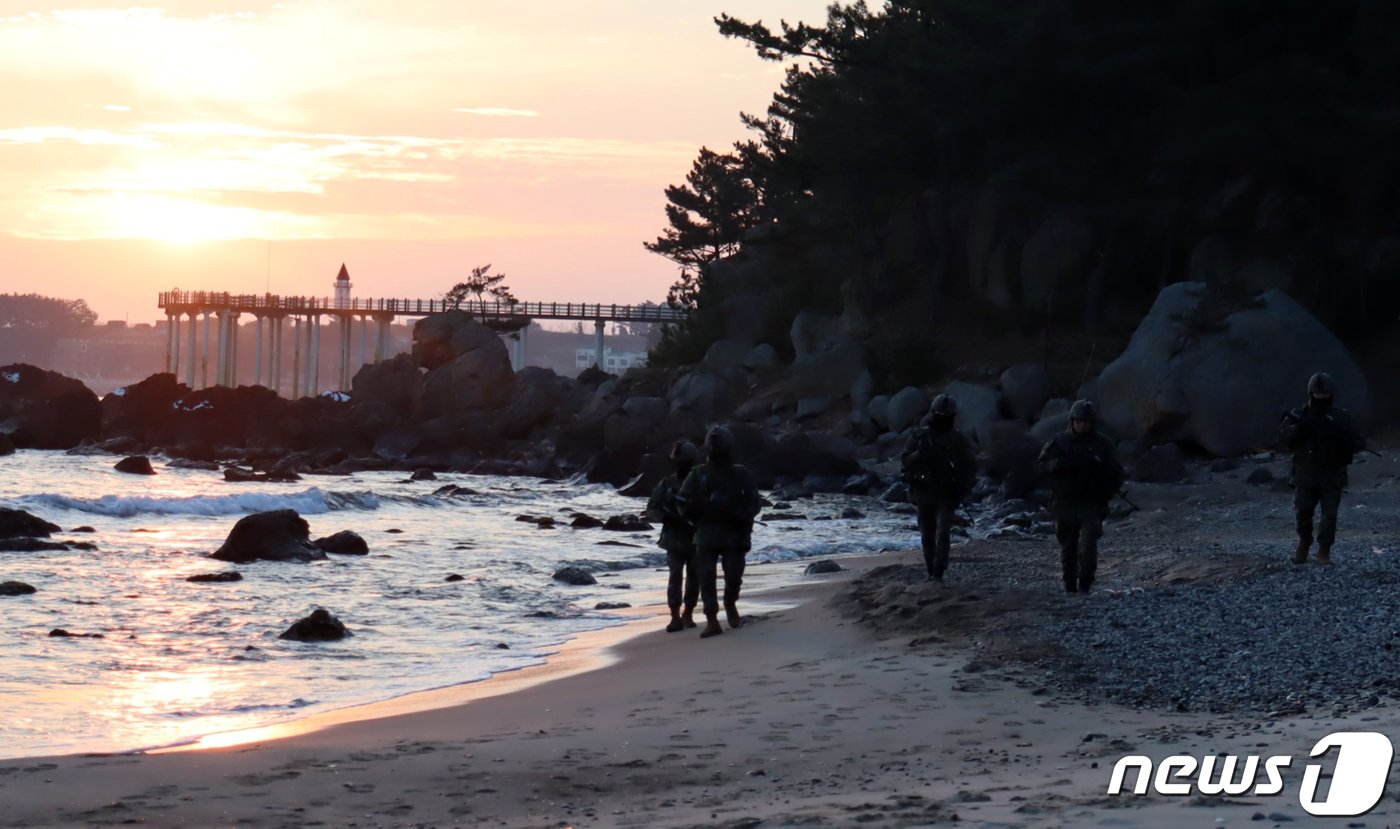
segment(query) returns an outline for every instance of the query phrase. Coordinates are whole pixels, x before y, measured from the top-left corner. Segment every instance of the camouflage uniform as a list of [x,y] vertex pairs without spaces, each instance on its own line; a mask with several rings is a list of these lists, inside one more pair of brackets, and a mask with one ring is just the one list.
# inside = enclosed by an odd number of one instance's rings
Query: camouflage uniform
[[[678,496],[683,482],[675,473],[660,481],[654,490],[647,505],[648,517],[663,523],[658,545],[666,550],[669,569],[667,596],[668,605],[674,611],[683,605],[687,613],[691,612],[697,603],[699,588],[697,576],[694,539],[695,527],[681,514]],[[684,592],[681,586],[684,579]]]
[[718,614],[717,585],[717,569],[722,566],[725,578],[723,603],[732,607],[738,598],[745,566],[745,554],[749,551],[753,520],[760,510],[760,497],[751,473],[742,465],[710,463],[698,465],[682,483],[680,494],[683,514],[695,522],[694,540],[703,610],[708,619]]
[[1337,518],[1342,493],[1347,484],[1347,468],[1356,452],[1364,448],[1364,439],[1346,410],[1311,400],[1308,404],[1287,413],[1281,422],[1278,435],[1279,444],[1293,453],[1291,482],[1294,487],[1295,525],[1300,545],[1294,559],[1300,563],[1306,561],[1307,551],[1314,539],[1314,511],[1321,504],[1321,516],[1316,537],[1320,561],[1330,561],[1330,549],[1335,541]]
[[1060,545],[1063,581],[1067,592],[1088,592],[1095,578],[1098,556],[1097,543],[1102,534],[1103,520],[1108,511],[1108,503],[1120,489],[1126,477],[1111,440],[1098,432],[1075,433],[1071,428],[1046,443],[1039,456],[1039,463],[1051,479],[1053,496],[1052,507],[1056,521],[1056,536]]
[[938,419],[927,420],[910,438],[902,456],[905,480],[909,488],[909,499],[917,508],[923,554],[928,577],[933,580],[941,580],[948,564],[950,533],[956,509],[972,490],[976,479],[976,457],[971,445],[965,436],[953,427],[952,419],[948,418],[946,424],[937,427]]

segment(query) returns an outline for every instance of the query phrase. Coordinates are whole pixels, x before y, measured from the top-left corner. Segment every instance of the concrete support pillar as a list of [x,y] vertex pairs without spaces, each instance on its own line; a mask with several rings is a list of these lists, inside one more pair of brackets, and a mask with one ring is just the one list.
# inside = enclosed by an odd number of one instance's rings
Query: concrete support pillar
[[187,376],[186,385],[195,388],[196,337],[197,329],[195,312],[191,312],[190,316],[188,349],[189,349],[186,371],[187,371]]
[[217,367],[215,379],[217,385],[227,385],[228,333],[228,311],[223,311],[217,312],[218,322],[217,345],[216,351]]
[[172,315],[167,312],[167,339],[164,369],[165,373],[173,373],[173,350],[175,329]]
[[200,388],[209,386],[208,377],[209,349],[210,331],[212,313],[207,311],[203,315],[203,341],[202,354],[200,360]]
[[237,387],[238,383],[238,372],[239,328],[238,321],[240,314],[235,311],[230,314],[229,324],[230,330],[229,342],[230,346],[230,351],[228,364],[229,370],[227,385],[232,388]]
[[171,363],[171,372],[175,375],[177,382],[179,378],[180,358],[180,350],[183,344],[180,339],[180,314],[176,313],[171,319],[173,346],[173,360]]
[[346,391],[349,386],[353,318],[349,314],[339,316],[338,334],[339,338],[339,368],[335,391]]
[[528,365],[528,333],[531,326],[529,323],[518,331],[518,344],[520,351],[520,368],[522,369]]
[[383,362],[387,357],[389,330],[392,323],[392,316],[382,316],[377,318],[377,336],[375,356],[375,363]]
[[254,385],[263,385],[263,326],[264,318],[260,315],[255,315],[255,372]]
[[283,317],[279,315],[269,317],[270,328],[269,333],[269,340],[270,352],[268,368],[268,374],[273,392],[281,394],[281,368],[283,356],[282,345]]
[[317,322],[317,318],[313,315],[308,313],[306,317],[306,324],[302,391],[303,395],[311,395],[313,365],[314,361],[312,348],[313,334],[313,328]]
[[310,396],[314,397],[319,395],[320,342],[321,325],[319,316],[314,316],[311,332],[312,336],[311,359],[311,379],[308,391]]
[[358,363],[355,368],[355,373],[367,363],[367,345],[369,322],[368,317],[360,316],[360,332],[359,355]]
[[291,369],[292,373],[292,399],[300,398],[302,355],[302,318],[298,315],[294,320],[294,351]]
[[604,335],[605,325],[605,321],[600,319],[595,321],[595,366],[601,369],[605,369]]

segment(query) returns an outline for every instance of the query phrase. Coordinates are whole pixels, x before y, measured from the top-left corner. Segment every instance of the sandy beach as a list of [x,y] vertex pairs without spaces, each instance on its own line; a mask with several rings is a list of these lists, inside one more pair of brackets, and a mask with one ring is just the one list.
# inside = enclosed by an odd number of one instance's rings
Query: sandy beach
[[[508,674],[474,686],[342,714],[343,724],[302,723],[283,739],[258,734],[230,747],[148,754],[57,757],[0,762],[0,804],[6,826],[375,827],[520,826],[752,827],[757,826],[1206,826],[1259,820],[1261,824],[1391,826],[1395,787],[1376,811],[1361,819],[1312,818],[1300,808],[1297,792],[1302,763],[1315,740],[1334,730],[1400,731],[1400,713],[1386,707],[1350,720],[1232,718],[1148,712],[1065,702],[969,662],[965,650],[912,641],[908,635],[878,636],[840,612],[830,601],[846,582],[878,566],[918,561],[914,551],[841,560],[849,570],[750,597],[750,624],[712,640],[661,631],[659,607],[642,608],[637,622],[575,643],[544,667]],[[1127,754],[1203,756],[1219,752],[1293,755],[1299,758],[1281,796],[1227,798],[1108,797],[1105,792],[1113,762]],[[970,600],[949,587],[946,601]]]

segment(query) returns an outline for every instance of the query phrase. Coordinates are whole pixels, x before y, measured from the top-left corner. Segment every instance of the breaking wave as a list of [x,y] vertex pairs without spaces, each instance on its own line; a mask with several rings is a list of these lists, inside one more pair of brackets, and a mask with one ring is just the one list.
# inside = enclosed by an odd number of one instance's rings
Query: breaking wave
[[115,517],[131,517],[141,515],[186,515],[209,516],[239,515],[279,509],[292,509],[305,516],[343,510],[378,510],[382,502],[402,503],[420,506],[438,506],[444,503],[441,499],[430,496],[386,496],[368,492],[326,492],[314,487],[298,493],[243,492],[221,495],[153,497],[107,495],[96,498],[78,498],[55,494],[40,494],[24,496],[17,500],[37,508],[57,509]]

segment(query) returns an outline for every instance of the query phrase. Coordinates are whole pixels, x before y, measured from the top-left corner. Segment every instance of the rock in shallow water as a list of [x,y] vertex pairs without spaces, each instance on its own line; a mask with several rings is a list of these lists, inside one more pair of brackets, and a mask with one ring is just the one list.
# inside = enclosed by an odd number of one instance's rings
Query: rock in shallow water
[[353,635],[340,620],[333,616],[328,610],[319,607],[308,616],[294,623],[277,638],[285,640],[307,642],[337,641]]
[[326,558],[327,554],[310,543],[308,523],[290,508],[252,514],[239,520],[230,532],[225,542],[211,557],[219,560],[240,563],[260,560],[285,561],[307,561]]

